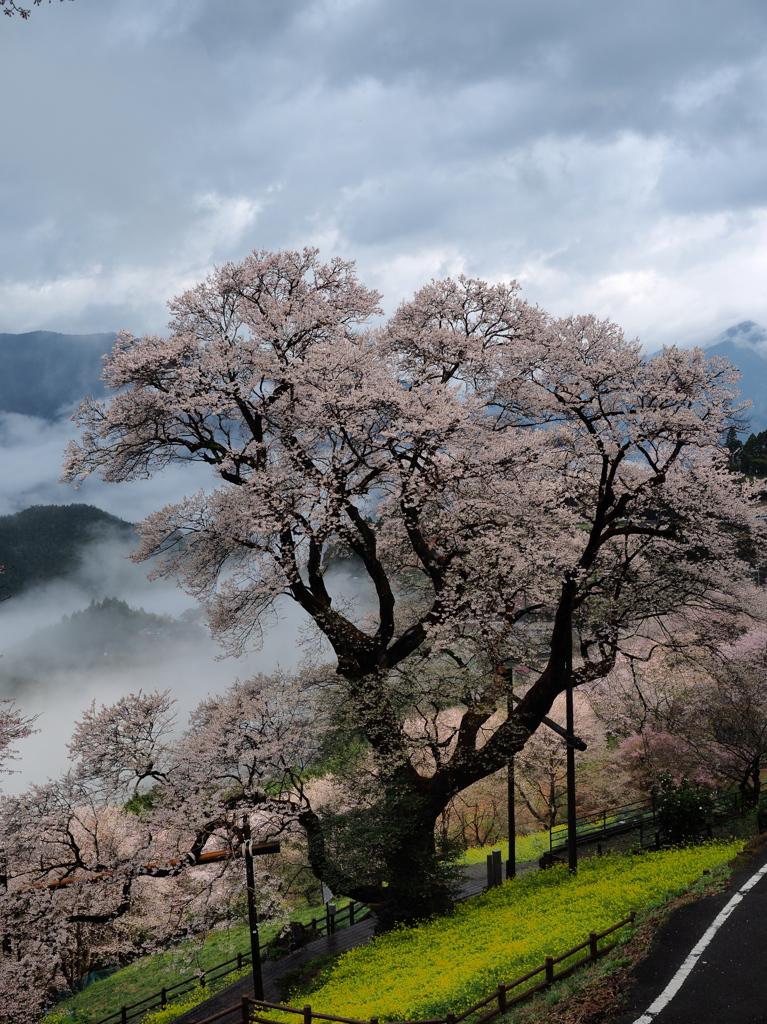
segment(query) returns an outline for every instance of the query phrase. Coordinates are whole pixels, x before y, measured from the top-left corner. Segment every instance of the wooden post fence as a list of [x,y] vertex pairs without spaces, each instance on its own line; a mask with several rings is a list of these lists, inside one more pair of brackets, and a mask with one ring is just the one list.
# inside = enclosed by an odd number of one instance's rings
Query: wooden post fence
[[[590,932],[588,939],[557,957],[547,956],[543,965],[506,984],[500,984],[487,996],[460,1013],[449,1011],[442,1017],[425,1020],[401,1021],[394,1024],[460,1024],[481,1010],[486,1010],[475,1024],[483,1024],[558,981],[568,977],[583,964],[593,962],[605,955],[618,945],[616,939],[599,949],[599,941],[636,920],[632,911],[628,917],[601,932]],[[377,1016],[366,1019],[342,1017],[324,1013],[314,1013],[309,1004],[300,1008],[253,999],[243,996],[241,1005],[242,1024],[278,1024],[268,1016],[268,1011],[277,1011],[281,1014],[294,1014],[302,1018],[301,1024],[313,1024],[313,1021],[341,1024],[378,1024]],[[199,1022],[199,1024],[210,1024],[237,1011],[237,1004]],[[545,979],[509,998],[509,993],[528,982],[532,982],[542,973]],[[568,967],[557,970],[557,966],[580,952],[587,953]]]

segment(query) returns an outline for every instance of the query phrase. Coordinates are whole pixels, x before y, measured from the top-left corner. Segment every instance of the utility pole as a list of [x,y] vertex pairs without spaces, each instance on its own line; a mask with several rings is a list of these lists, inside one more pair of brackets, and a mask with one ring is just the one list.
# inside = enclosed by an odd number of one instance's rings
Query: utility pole
[[257,914],[255,899],[255,882],[253,856],[279,852],[280,848],[279,842],[259,844],[254,848],[252,841],[249,817],[246,813],[243,817],[242,833],[243,835],[242,852],[245,861],[248,913],[253,975],[254,996],[256,1000],[263,1001],[264,996]]
[[565,667],[566,679],[566,733],[567,810],[568,832],[568,864],[570,874],[576,874],[578,861],[576,823],[575,762],[573,689],[572,684],[572,622],[568,630]]
[[[507,801],[509,850],[506,865],[506,876],[507,880],[515,878],[516,874],[516,862],[515,839],[516,835],[515,816],[515,794],[514,765],[515,756],[512,752],[509,759],[507,770]],[[507,717],[511,716],[514,702],[513,691],[514,680],[512,667],[509,672],[510,678],[507,699]]]
[[[574,734],[573,696],[572,691],[572,639],[570,639],[569,650],[565,663],[566,683],[566,724],[565,729],[545,715],[540,722],[565,740],[566,750],[568,808],[568,842],[569,864],[571,873],[577,873],[577,854],[575,816],[575,767],[574,750],[587,751],[587,745],[582,739]],[[511,823],[515,820],[514,799],[514,762],[513,755],[509,762],[507,772],[507,801],[509,820],[510,842],[516,827]],[[510,845],[510,855],[507,864],[507,878],[514,877],[517,865],[510,863],[512,858]],[[509,705],[519,703],[521,699],[513,695],[513,689],[507,690]]]

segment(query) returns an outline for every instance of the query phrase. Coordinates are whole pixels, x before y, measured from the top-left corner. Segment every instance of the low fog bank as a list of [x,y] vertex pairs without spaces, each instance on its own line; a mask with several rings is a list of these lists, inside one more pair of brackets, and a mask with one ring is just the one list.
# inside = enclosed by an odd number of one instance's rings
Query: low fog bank
[[105,483],[96,477],[88,478],[80,488],[60,482],[64,450],[69,440],[77,436],[78,430],[67,415],[52,421],[29,415],[0,411],[0,515],[12,514],[35,504],[60,504],[83,503],[92,504],[122,519],[137,522],[157,508],[211,486],[214,481],[208,468],[198,463],[191,463],[170,467],[149,479],[116,485]]
[[[78,717],[93,700],[106,705],[131,692],[170,689],[177,702],[179,730],[184,727],[189,713],[201,700],[224,690],[234,680],[281,667],[296,669],[309,649],[313,654],[330,649],[317,644],[308,618],[286,597],[266,630],[262,648],[238,659],[222,657],[222,649],[208,634],[202,609],[171,580],[147,581],[147,565],[136,565],[125,558],[131,546],[124,540],[100,540],[83,549],[80,567],[66,579],[38,586],[0,604],[0,697],[12,697],[26,715],[39,715],[36,725],[40,731],[19,744],[16,773],[0,781],[2,791],[13,794],[62,772],[68,765],[66,746]],[[370,608],[370,594],[352,566],[344,565],[328,571],[328,587],[361,615]],[[94,632],[94,623],[104,623],[102,633]]]
[[179,728],[184,728],[189,712],[203,699],[222,691],[237,677],[246,678],[260,671],[269,671],[277,666],[296,667],[302,654],[297,645],[295,624],[284,619],[269,635],[262,651],[241,659],[215,660],[221,649],[206,637],[158,646],[147,651],[148,657],[134,664],[53,672],[20,693],[13,689],[12,695],[26,714],[39,715],[36,725],[39,732],[18,744],[19,759],[14,766],[17,771],[2,782],[3,792],[18,793],[32,783],[40,783],[61,773],[68,765],[66,745],[71,736],[75,721],[94,699],[100,704],[109,704],[132,692],[170,689],[177,702]]
[[82,547],[77,567],[65,577],[29,589],[0,604],[0,653],[10,646],[28,638],[38,629],[60,621],[63,616],[87,607],[91,601],[101,601],[108,597],[118,597],[132,606],[160,615],[166,614],[177,617],[196,603],[174,583],[167,581],[149,581],[146,576],[149,566],[132,563],[127,556],[137,543],[136,539],[107,537]]
[[[278,617],[267,625],[263,648],[242,659],[220,659],[222,652],[201,627],[197,634],[138,641],[133,652],[107,650],[103,665],[94,666],[92,647],[75,666],[58,664],[37,648],[34,634],[95,603],[114,597],[148,613],[176,618],[200,611],[193,600],[172,582],[146,580],[147,565],[135,565],[126,558],[131,542],[110,538],[87,545],[76,569],[64,578],[31,588],[0,603],[0,698],[12,696],[25,713],[40,716],[37,723],[40,732],[19,744],[18,774],[0,778],[0,791],[19,792],[30,784],[58,774],[67,766],[66,747],[76,720],[93,699],[106,704],[136,690],[170,689],[178,702],[180,728],[197,702],[222,690],[234,680],[278,667],[297,668],[305,652],[301,644],[308,631],[309,621],[294,603],[286,599],[278,608]],[[116,485],[89,478],[80,489],[58,482],[66,442],[78,432],[67,416],[52,421],[25,414],[0,412],[0,515],[16,514],[32,505],[88,503],[124,520],[136,522],[158,508],[215,485],[208,468],[196,463],[172,467],[145,481]],[[331,590],[364,612],[370,596],[352,569],[338,569],[328,574]],[[25,668],[24,650],[31,652]]]
[[[3,792],[19,792],[29,784],[57,775],[68,766],[66,746],[77,718],[93,699],[106,705],[131,692],[170,689],[178,702],[180,728],[199,700],[221,691],[236,678],[246,678],[258,672],[297,667],[304,651],[300,646],[302,615],[290,602],[284,601],[261,650],[240,659],[221,658],[222,650],[208,635],[203,610],[173,582],[146,580],[146,566],[132,564],[126,557],[131,545],[124,541],[104,540],[83,548],[81,565],[70,577],[31,589],[0,604],[0,697],[12,697],[25,714],[38,715],[38,733],[19,744],[19,759],[13,767],[18,771],[1,782]],[[147,613],[143,616],[125,614],[108,617],[103,617],[103,637],[93,634],[93,602],[112,604],[114,599]],[[63,617],[76,617],[62,624]]]

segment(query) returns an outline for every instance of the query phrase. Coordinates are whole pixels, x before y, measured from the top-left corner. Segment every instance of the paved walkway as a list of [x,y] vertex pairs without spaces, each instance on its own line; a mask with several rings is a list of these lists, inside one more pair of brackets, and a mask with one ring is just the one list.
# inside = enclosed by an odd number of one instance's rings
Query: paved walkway
[[[279,1002],[281,997],[275,983],[282,975],[319,956],[333,955],[366,943],[372,936],[375,922],[373,918],[369,918],[330,936],[325,936],[310,943],[279,961],[269,961],[261,966],[264,985],[264,997],[267,1002]],[[195,1024],[235,1004],[239,1004],[242,995],[254,996],[252,974],[249,974],[176,1019],[175,1024]],[[221,1019],[222,1024],[235,1024],[241,1020],[239,1009],[235,1013]]]

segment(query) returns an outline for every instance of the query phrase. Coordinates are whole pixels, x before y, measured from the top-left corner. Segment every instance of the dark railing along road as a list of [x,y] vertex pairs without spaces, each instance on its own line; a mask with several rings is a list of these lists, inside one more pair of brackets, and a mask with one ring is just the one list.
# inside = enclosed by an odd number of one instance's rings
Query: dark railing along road
[[[598,842],[637,831],[639,835],[639,843],[642,847],[657,845],[661,838],[658,818],[653,803],[636,802],[577,818],[576,823],[577,845],[583,845]],[[710,831],[712,826],[743,815],[745,811],[743,798],[739,792],[727,792],[715,798],[712,803],[704,831]],[[564,823],[554,826],[550,831],[550,855],[565,855],[568,848],[568,825]]]

